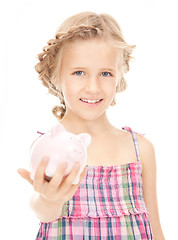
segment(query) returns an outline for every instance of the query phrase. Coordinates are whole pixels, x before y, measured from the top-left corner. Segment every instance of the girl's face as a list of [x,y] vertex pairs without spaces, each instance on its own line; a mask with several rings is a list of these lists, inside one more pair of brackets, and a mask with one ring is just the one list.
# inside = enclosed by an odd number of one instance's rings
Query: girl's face
[[118,84],[120,73],[119,67],[120,63],[120,54],[119,50],[112,46],[111,42],[100,39],[91,39],[89,40],[80,40],[70,44],[68,48],[64,52],[64,53],[61,65],[60,78],[60,87],[63,93],[66,106],[66,112],[65,116],[73,116],[81,118],[87,120],[93,120],[98,118],[105,114],[106,110],[110,105],[113,100],[116,91],[116,87]]

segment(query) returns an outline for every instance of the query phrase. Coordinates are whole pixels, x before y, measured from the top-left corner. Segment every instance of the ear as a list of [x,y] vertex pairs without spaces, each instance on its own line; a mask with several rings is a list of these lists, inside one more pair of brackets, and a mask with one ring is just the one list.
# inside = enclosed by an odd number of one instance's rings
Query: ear
[[52,127],[51,132],[51,136],[53,137],[57,135],[57,134],[61,132],[66,131],[62,124],[61,125],[60,123]]
[[86,147],[86,148],[90,145],[91,141],[91,136],[88,134],[86,133],[82,133],[77,136],[83,141],[83,142]]

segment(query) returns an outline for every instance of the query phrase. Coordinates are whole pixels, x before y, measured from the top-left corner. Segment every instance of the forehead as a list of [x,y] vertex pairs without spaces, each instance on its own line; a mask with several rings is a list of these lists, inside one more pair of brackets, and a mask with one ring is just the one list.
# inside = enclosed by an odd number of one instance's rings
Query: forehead
[[89,39],[85,40],[77,40],[69,44],[68,45],[65,49],[63,54],[62,63],[63,66],[68,66],[68,67],[76,65],[77,66],[89,67],[90,66],[105,67],[109,66],[115,68],[116,66],[117,68],[121,58],[121,51],[118,47],[117,49],[112,42],[108,40],[98,39]]

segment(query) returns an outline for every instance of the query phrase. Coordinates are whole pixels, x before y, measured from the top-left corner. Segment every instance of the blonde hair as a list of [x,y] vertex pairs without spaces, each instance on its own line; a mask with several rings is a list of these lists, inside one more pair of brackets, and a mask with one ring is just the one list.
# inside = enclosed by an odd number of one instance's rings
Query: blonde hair
[[[58,97],[60,100],[61,105],[53,108],[53,113],[58,119],[62,119],[65,113],[66,109],[64,98],[61,90],[57,88],[55,84],[59,79],[61,62],[62,60],[63,52],[69,44],[78,39],[88,39],[96,37],[101,38],[108,39],[112,40],[116,47],[121,48],[121,72],[122,76],[116,89],[116,92],[120,92],[125,90],[127,85],[123,74],[129,71],[129,61],[132,59],[131,54],[136,45],[128,45],[124,39],[122,32],[119,25],[114,18],[107,14],[98,14],[91,12],[83,12],[70,17],[61,24],[57,30],[54,38],[47,41],[48,45],[44,47],[42,53],[38,54],[38,58],[39,62],[35,65],[35,69],[39,74],[39,79],[42,81],[43,85],[47,87],[49,92],[50,93]],[[110,105],[116,105],[115,97]]]

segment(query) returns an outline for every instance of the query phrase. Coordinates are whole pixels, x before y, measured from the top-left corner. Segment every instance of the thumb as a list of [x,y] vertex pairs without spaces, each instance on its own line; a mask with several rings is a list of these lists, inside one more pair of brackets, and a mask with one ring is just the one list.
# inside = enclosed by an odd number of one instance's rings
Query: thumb
[[22,168],[18,168],[20,169],[17,169],[18,174],[23,178],[29,182],[31,184],[33,184],[33,182],[30,177],[30,172]]

